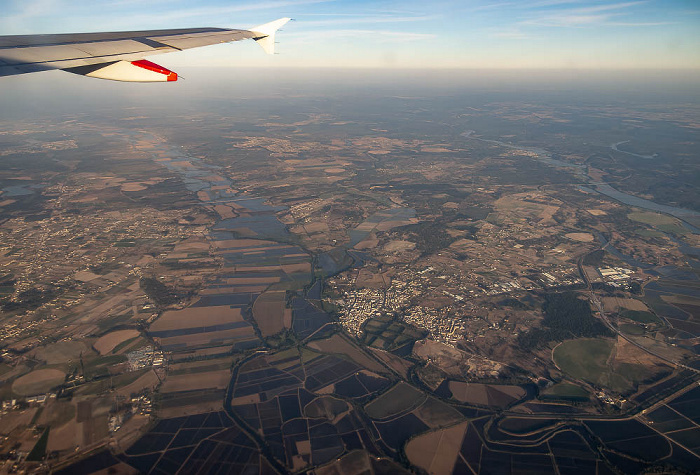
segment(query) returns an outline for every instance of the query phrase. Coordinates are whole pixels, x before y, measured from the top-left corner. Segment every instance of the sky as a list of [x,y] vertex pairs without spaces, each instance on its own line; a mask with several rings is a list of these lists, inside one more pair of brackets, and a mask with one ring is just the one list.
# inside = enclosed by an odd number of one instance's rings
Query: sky
[[431,1],[301,0],[93,0],[0,0],[0,35],[83,32],[196,27],[248,28],[282,17],[295,18],[278,35],[277,55],[267,57],[252,40],[169,54],[158,58],[157,62],[167,67],[290,67],[464,69],[633,69],[692,70],[687,73],[697,76],[700,71],[700,0],[637,0],[625,1],[597,0],[435,0]]

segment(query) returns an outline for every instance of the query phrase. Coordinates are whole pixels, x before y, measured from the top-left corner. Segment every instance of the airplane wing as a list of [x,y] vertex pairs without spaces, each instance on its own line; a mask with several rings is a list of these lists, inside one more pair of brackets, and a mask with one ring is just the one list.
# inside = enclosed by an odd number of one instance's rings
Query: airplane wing
[[131,82],[161,82],[177,80],[178,74],[142,58],[148,56],[215,44],[251,39],[255,40],[269,54],[274,54],[275,32],[291,19],[283,18],[246,30],[214,28],[204,28],[100,33],[0,36],[0,77],[41,71],[58,69],[90,77]]

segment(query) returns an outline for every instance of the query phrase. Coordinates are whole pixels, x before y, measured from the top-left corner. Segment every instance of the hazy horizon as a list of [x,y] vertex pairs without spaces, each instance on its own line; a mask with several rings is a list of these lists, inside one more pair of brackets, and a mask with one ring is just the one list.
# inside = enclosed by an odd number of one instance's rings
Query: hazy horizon
[[87,113],[95,112],[118,101],[121,108],[130,104],[178,107],[185,108],[188,103],[204,97],[238,99],[281,99],[300,95],[313,96],[346,95],[395,96],[471,95],[487,99],[491,95],[502,96],[537,95],[539,100],[556,97],[570,102],[584,96],[605,102],[631,101],[693,103],[700,101],[700,82],[697,75],[687,71],[635,71],[525,70],[465,69],[440,71],[405,69],[271,68],[208,68],[186,67],[179,70],[182,79],[175,83],[140,84],[98,80],[57,71],[20,75],[0,79],[0,116],[8,118],[37,114],[45,115],[55,109],[70,109]]

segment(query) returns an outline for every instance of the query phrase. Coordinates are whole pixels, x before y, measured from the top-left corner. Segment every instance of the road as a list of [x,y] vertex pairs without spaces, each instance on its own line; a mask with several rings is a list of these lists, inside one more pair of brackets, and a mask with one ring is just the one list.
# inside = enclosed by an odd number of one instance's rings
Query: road
[[609,319],[605,313],[602,303],[595,293],[589,280],[583,268],[583,260],[585,255],[579,257],[577,261],[578,270],[586,285],[590,295],[590,299],[597,309],[601,320],[617,335],[633,345],[649,354],[654,356],[676,367],[686,369],[696,373],[700,373],[700,370],[691,367],[679,362],[670,359],[648,348],[632,339],[620,331]]

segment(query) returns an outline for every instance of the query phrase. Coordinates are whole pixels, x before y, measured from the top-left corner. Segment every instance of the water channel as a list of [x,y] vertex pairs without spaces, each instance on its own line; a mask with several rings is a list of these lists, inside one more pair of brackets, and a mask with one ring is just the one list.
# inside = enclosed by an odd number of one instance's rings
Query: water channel
[[[554,166],[574,169],[589,180],[589,186],[579,186],[582,191],[595,192],[605,195],[618,201],[628,205],[673,216],[680,220],[685,228],[695,234],[700,234],[700,229],[687,221],[689,219],[700,219],[700,212],[683,208],[660,204],[619,191],[607,183],[593,183],[593,178],[588,175],[586,166],[572,163],[552,158],[552,153],[541,148],[516,145],[496,140],[490,140],[472,137],[473,130],[462,134],[464,137],[498,145],[508,148],[528,152],[534,154],[538,161]],[[619,145],[626,142],[621,142],[614,145]]]

